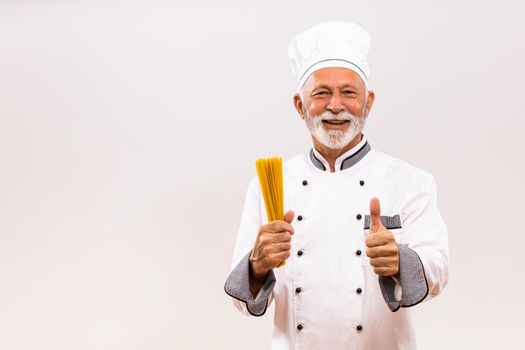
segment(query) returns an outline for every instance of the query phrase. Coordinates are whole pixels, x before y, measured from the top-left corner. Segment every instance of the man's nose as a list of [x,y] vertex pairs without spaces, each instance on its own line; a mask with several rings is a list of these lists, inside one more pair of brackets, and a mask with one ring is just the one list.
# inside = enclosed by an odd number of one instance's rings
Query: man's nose
[[333,93],[329,103],[327,106],[327,109],[336,114],[344,110],[345,107],[344,106],[342,103],[341,96],[337,93]]

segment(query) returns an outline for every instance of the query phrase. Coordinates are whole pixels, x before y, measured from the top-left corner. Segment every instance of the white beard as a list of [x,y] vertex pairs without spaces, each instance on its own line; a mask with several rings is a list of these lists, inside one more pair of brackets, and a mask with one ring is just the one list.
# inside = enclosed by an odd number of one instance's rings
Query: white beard
[[[358,135],[359,135],[364,128],[367,117],[366,111],[364,111],[361,117],[357,117],[348,112],[342,112],[335,114],[330,111],[327,111],[322,114],[317,116],[312,116],[305,112],[305,122],[310,132],[317,140],[330,149],[341,149],[347,145]],[[323,125],[323,120],[346,120],[350,121],[350,124],[346,130],[347,131],[337,130],[326,130]]]

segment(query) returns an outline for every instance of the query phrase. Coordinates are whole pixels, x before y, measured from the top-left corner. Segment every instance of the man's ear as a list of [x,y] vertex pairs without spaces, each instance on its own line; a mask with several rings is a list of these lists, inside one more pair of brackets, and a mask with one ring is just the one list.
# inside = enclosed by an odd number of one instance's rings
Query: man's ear
[[293,103],[295,108],[299,114],[302,120],[303,118],[304,120],[304,114],[303,103],[299,94],[297,93],[296,93],[293,98]]
[[375,92],[371,90],[368,91],[368,96],[366,109],[367,111],[367,115],[369,114],[373,104],[375,100]]

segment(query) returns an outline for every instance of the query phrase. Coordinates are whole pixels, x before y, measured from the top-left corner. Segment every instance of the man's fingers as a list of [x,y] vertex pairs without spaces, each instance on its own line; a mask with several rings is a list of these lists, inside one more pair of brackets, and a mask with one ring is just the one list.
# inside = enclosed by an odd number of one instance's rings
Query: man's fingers
[[289,242],[280,242],[282,243],[277,243],[273,245],[276,253],[280,253],[289,251],[291,248],[291,243]]
[[[286,249],[272,253],[266,257],[266,260],[269,265],[273,268],[277,266],[288,258],[290,257],[291,251],[290,249]],[[287,247],[283,247],[281,248],[285,248]]]
[[391,233],[382,231],[378,234],[371,234],[367,235],[365,239],[365,243],[367,247],[373,247],[382,246],[386,245],[395,241],[395,239]]
[[398,252],[395,246],[379,246],[375,247],[371,247],[366,249],[366,254],[369,258],[386,257],[392,256],[396,256]]
[[289,258],[291,253],[290,250],[287,250],[275,255],[274,258],[275,259],[274,261],[276,266],[282,262]]
[[282,232],[287,231],[291,233],[289,234],[294,234],[294,230],[293,226],[289,223],[285,221],[279,220],[275,220],[277,221],[270,222],[269,224],[265,225],[265,230],[263,231],[274,233]]
[[392,276],[396,274],[399,270],[395,268],[391,267],[373,267],[374,272],[378,275],[383,276]]
[[291,240],[275,241],[272,236],[272,239],[261,243],[263,244],[262,250],[265,256],[269,256],[269,255],[283,252],[291,249]]
[[383,228],[383,225],[380,218],[381,213],[379,200],[377,197],[373,197],[370,201],[370,233],[374,233],[378,231],[382,228]]
[[291,241],[291,235],[289,232],[285,231],[286,232],[272,233],[267,233],[263,235],[260,235],[257,239],[257,244],[263,247],[270,247],[275,244],[282,243],[290,243]]
[[285,232],[280,232],[274,233],[269,237],[271,237],[271,241],[274,243],[291,242],[291,233],[287,231],[283,231]]
[[398,263],[398,259],[395,257],[379,257],[377,258],[371,258],[370,261],[370,265],[374,267],[385,267],[394,268],[396,267]]

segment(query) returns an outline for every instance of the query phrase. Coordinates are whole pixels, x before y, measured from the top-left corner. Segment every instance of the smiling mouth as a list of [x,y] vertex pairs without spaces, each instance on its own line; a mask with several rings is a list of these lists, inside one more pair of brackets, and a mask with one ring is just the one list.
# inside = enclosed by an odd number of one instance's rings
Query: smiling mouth
[[349,122],[349,120],[322,120],[323,124],[324,123],[335,125],[341,125]]

